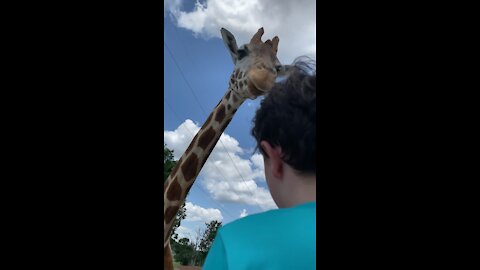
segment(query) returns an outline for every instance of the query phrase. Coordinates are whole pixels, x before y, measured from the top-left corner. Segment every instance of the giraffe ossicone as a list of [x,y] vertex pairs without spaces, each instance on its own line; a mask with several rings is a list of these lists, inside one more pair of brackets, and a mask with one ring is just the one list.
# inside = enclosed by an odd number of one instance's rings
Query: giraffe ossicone
[[282,66],[277,57],[279,40],[277,36],[264,42],[261,39],[264,33],[263,26],[254,34],[249,43],[237,47],[236,39],[228,30],[221,28],[221,35],[226,47],[229,51],[234,64],[234,68],[228,84],[228,88],[226,93],[211,113],[179,160],[164,184],[164,269],[173,270],[173,261],[170,248],[170,236],[176,214],[186,198],[188,192],[216,144],[237,110],[246,99],[254,99],[267,93],[271,90],[275,83],[276,78],[288,72],[288,66]]

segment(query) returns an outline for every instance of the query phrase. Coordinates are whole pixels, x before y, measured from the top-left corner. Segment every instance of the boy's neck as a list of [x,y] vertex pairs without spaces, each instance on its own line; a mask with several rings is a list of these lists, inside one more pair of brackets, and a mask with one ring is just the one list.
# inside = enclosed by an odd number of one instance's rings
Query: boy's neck
[[310,202],[316,202],[316,175],[304,177],[297,177],[297,179],[290,179],[289,183],[291,184],[286,187],[284,196],[285,200],[284,203],[285,203],[284,207],[288,208],[293,207]]

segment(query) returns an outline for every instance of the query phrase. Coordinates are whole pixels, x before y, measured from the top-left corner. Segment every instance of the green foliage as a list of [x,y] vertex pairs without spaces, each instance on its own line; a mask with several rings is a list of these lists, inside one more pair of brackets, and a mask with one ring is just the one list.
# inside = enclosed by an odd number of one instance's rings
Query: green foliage
[[200,247],[199,245],[200,250],[207,252],[210,248],[212,243],[216,236],[218,230],[221,226],[222,224],[223,223],[218,221],[214,220],[209,223],[205,223],[207,227],[201,240]]
[[164,181],[166,180],[176,164],[176,163],[175,159],[174,161],[173,150],[168,149],[164,143]]
[[174,240],[171,240],[171,246],[174,253],[174,259],[179,262],[180,262],[181,265],[188,265],[190,261],[194,254],[194,249],[188,238],[183,238],[178,241],[178,242]]
[[[174,239],[171,240],[171,245],[174,255],[174,259],[179,262],[183,265],[195,265],[199,266],[203,265],[209,250],[215,238],[219,228],[221,227],[222,223],[214,220],[209,223],[206,223],[206,230],[202,233],[198,234],[203,236],[197,238],[196,242],[192,242],[187,238],[182,238],[177,241]],[[195,248],[197,245],[198,249]],[[201,240],[198,242],[199,238]]]
[[207,228],[206,229],[202,238],[199,245],[201,260],[202,258],[202,262],[205,260],[209,250],[215,238],[219,228],[222,226],[222,222],[221,222],[214,220],[209,223],[205,223]]
[[171,238],[176,240],[177,238],[178,240],[178,233],[177,235],[176,230],[180,225],[182,220],[185,219],[186,215],[185,201],[180,208],[176,216],[174,223],[173,222],[172,233]]

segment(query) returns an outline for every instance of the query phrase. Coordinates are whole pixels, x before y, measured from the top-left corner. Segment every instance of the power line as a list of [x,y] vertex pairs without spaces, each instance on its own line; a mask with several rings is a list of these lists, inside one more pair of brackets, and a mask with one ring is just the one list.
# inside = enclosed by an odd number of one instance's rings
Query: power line
[[[183,42],[177,42],[175,47],[181,47],[186,56],[186,57],[193,67],[197,68],[197,66],[192,59],[192,58],[190,55],[189,51],[186,47],[187,43]],[[180,36],[180,33],[178,32],[176,26],[174,29],[173,27],[173,32],[177,33],[172,35],[170,36]],[[164,34],[165,36],[169,36],[169,34],[165,32],[168,32],[164,30]]]
[[192,88],[188,82],[182,70],[178,64],[173,54],[168,46],[164,40],[164,44],[167,49],[167,50],[172,58],[172,59],[180,72],[181,75],[186,84],[187,84],[188,88],[194,97],[196,101],[200,106],[200,107],[205,114],[206,114],[205,111],[201,106],[199,101],[198,98],[194,92]]
[[[208,115],[202,106],[200,102],[194,92],[193,89],[188,82],[182,70],[175,59],[174,55],[173,54],[168,46],[164,40],[164,44],[172,58],[172,59],[179,70],[182,77],[187,85],[190,92],[191,92],[203,113],[204,113],[206,117]],[[255,204],[261,209],[262,209],[258,203],[257,199],[254,195],[254,192],[250,189],[245,180],[243,176],[240,172],[235,163],[231,157],[222,140],[219,137],[219,140],[228,156],[235,168],[243,182],[251,194],[253,199],[254,199]]]

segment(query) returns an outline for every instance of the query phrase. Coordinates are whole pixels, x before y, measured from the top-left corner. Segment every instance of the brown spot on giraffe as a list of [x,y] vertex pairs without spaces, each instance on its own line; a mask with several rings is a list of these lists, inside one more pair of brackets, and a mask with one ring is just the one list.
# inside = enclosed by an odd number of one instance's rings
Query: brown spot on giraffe
[[242,88],[243,88],[244,84],[243,81],[240,81],[239,83],[239,87]]
[[235,104],[238,100],[237,96],[235,95],[233,95],[233,100]]
[[198,146],[204,150],[208,147],[209,144],[213,139],[215,135],[215,132],[211,126],[210,128],[203,133],[202,134],[200,137],[198,141]]
[[225,107],[222,103],[222,105],[220,105],[216,113],[215,117],[215,121],[220,122],[224,120],[225,116]]
[[227,104],[227,110],[228,112],[231,108],[231,105],[229,104]]
[[231,93],[229,90],[226,96],[226,100],[229,100],[230,98]]
[[165,211],[165,216],[164,216],[166,224],[170,223],[175,216],[178,210],[179,210],[179,206],[169,206]]
[[191,153],[191,154],[183,164],[181,167],[181,169],[185,179],[185,181],[189,182],[193,180],[197,172],[198,168],[198,158],[196,154],[195,153]]
[[178,178],[176,177],[172,182],[167,192],[167,196],[168,200],[173,201],[179,201],[181,197],[182,193],[182,189],[179,183],[178,182]]

